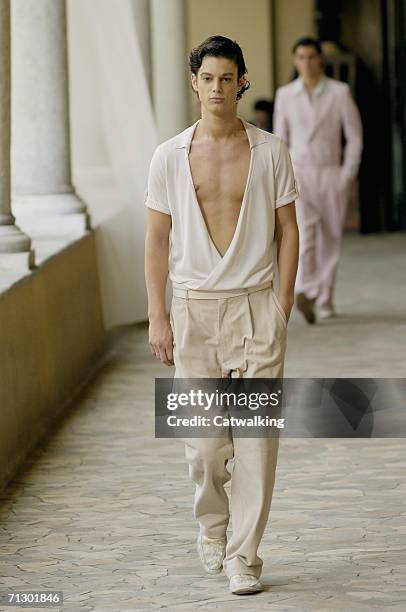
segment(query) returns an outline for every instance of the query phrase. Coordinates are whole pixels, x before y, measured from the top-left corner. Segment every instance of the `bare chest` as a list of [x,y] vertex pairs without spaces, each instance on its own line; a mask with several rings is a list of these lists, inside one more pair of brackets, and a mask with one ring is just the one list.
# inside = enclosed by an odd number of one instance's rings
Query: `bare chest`
[[189,157],[189,162],[196,194],[201,205],[212,200],[221,198],[223,202],[235,201],[235,203],[240,204],[244,194],[250,163],[250,148],[248,142],[244,141],[233,147],[229,145],[220,147],[199,145],[198,147],[192,147]]
[[200,207],[208,232],[218,251],[223,255],[231,242],[236,228],[249,174],[251,152],[249,142],[245,139],[234,145],[221,146],[203,145],[192,146],[189,156],[190,169],[195,190],[197,203]]

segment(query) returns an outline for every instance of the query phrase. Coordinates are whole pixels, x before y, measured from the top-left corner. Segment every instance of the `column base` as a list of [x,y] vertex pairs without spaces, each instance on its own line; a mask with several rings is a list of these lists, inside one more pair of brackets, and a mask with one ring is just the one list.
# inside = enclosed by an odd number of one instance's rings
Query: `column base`
[[28,271],[35,266],[34,252],[31,248],[31,240],[20,228],[13,224],[8,225],[0,225],[0,271]]
[[53,237],[79,237],[83,235],[91,228],[90,219],[84,203],[74,193],[62,194],[30,195],[14,197],[12,201],[12,210],[17,220],[19,227],[30,236],[34,238]]
[[35,255],[34,250],[18,253],[6,253],[0,252],[0,275],[2,271],[13,272],[28,272],[35,267]]

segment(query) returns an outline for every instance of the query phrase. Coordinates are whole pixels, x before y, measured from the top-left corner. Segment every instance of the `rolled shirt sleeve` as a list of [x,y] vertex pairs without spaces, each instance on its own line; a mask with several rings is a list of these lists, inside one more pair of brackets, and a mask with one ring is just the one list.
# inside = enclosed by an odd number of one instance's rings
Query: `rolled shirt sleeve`
[[161,152],[159,145],[154,152],[150,164],[147,187],[145,192],[144,203],[147,207],[166,214],[171,215],[171,211],[168,202],[165,169]]
[[277,208],[294,202],[298,195],[297,187],[290,155],[287,145],[280,139],[280,148],[279,157],[274,170],[275,190],[275,208]]

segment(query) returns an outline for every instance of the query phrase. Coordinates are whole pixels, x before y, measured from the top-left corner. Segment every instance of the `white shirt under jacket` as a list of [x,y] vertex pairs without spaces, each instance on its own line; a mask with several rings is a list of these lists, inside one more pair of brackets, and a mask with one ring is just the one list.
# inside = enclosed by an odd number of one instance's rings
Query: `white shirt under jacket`
[[219,253],[208,232],[195,192],[189,161],[189,152],[194,131],[200,119],[176,136],[162,143],[156,148],[151,161],[145,200],[146,206],[171,216],[169,275],[173,287],[208,291],[245,288],[273,280],[274,271],[273,260],[273,246],[275,226],[275,209],[292,202],[298,197],[293,170],[288,148],[279,137],[258,128],[239,117],[245,127],[251,150],[251,157],[248,175],[236,229],[231,243],[223,257]]

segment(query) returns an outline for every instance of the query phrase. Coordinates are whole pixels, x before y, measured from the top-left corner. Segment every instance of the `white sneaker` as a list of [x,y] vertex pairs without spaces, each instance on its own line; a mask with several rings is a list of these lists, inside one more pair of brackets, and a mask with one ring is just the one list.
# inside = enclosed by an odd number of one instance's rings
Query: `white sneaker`
[[244,594],[259,592],[263,590],[263,586],[259,579],[253,575],[241,574],[237,574],[230,577],[230,592],[237,595]]
[[318,311],[318,315],[320,319],[328,319],[332,318],[336,316],[336,314],[333,308],[329,307],[321,307]]
[[199,535],[197,541],[197,550],[204,568],[209,574],[216,574],[222,572],[222,565],[226,549],[226,537],[218,539],[209,538],[203,535]]

